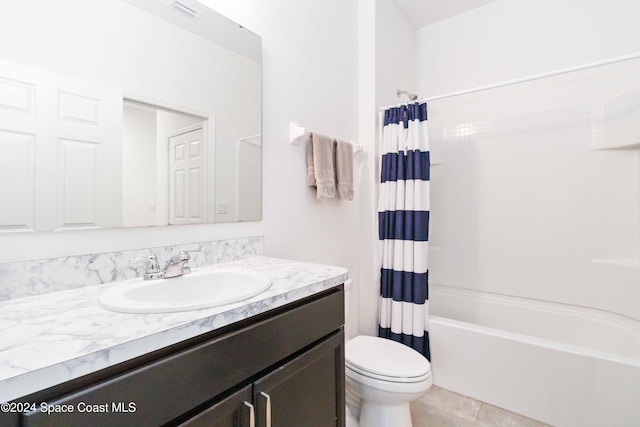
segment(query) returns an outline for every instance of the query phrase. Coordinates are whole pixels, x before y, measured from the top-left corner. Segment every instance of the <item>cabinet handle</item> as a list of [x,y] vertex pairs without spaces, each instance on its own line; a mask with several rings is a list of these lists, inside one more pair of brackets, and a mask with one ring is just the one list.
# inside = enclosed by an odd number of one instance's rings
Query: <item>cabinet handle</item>
[[265,398],[266,402],[266,416],[265,414],[266,422],[266,427],[271,427],[271,400],[270,395],[264,392],[260,392],[261,395]]
[[249,427],[255,427],[255,412],[254,405],[246,401],[244,401],[244,405],[248,407],[249,409]]

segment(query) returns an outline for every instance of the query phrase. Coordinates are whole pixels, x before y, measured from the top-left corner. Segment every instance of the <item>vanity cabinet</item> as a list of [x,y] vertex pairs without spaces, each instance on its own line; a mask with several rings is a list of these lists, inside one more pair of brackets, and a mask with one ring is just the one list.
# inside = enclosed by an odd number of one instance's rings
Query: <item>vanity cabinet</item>
[[344,325],[343,289],[339,286],[285,306],[124,363],[17,400],[23,402],[45,403],[51,408],[72,409],[66,412],[45,413],[40,406],[18,416],[14,425],[25,427],[65,426],[120,427],[168,426],[209,427],[288,427],[311,427],[344,426]]

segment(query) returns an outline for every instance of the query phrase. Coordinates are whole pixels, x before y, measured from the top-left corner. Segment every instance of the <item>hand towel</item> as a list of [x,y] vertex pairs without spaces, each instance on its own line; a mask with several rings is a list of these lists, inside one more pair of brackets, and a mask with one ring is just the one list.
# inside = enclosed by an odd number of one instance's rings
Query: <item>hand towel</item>
[[307,175],[306,182],[307,180],[307,185],[315,188],[316,184],[314,168],[313,157],[313,147],[310,133],[305,133],[304,135],[298,138],[301,141],[307,141],[303,143],[305,143],[307,148],[306,154],[307,166]]
[[316,187],[317,195],[317,199],[326,198],[334,198],[336,194],[335,155],[334,140],[326,136],[316,133],[311,133],[307,143],[307,181],[308,185]]
[[353,149],[352,143],[338,140],[336,142],[336,172],[337,194],[340,199],[351,200],[353,199]]

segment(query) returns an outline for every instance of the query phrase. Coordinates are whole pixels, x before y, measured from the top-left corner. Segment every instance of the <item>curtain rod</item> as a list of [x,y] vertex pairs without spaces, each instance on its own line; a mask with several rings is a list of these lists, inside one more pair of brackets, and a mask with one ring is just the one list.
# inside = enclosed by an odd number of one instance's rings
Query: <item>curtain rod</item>
[[577,66],[561,69],[555,71],[538,74],[522,78],[514,79],[506,81],[477,87],[473,88],[420,99],[407,103],[401,103],[396,105],[381,107],[380,110],[384,110],[391,108],[414,103],[415,102],[426,102],[478,92],[482,91],[511,85],[569,73],[602,66],[636,59],[640,58],[640,52],[632,54],[616,57],[605,60],[593,62]]

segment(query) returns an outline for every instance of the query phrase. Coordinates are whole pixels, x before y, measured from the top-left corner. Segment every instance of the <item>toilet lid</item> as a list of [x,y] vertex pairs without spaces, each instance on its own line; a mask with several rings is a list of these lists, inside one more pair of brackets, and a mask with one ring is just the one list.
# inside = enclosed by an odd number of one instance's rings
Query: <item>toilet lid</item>
[[368,336],[359,336],[346,343],[345,356],[346,364],[363,374],[373,374],[374,377],[407,378],[419,379],[430,374],[430,365],[427,359],[416,351],[405,345],[388,339]]

